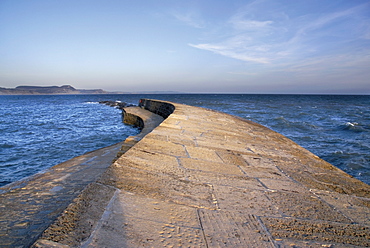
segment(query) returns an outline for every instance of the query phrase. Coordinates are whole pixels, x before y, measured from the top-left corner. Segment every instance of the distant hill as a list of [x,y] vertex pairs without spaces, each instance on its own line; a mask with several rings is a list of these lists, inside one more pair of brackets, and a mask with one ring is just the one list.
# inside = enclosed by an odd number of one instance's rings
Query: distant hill
[[90,90],[82,89],[76,89],[73,87],[69,85],[64,85],[62,86],[18,86],[15,88],[4,88],[0,87],[0,95],[44,95],[65,94],[103,94],[110,93],[100,89],[94,89]]

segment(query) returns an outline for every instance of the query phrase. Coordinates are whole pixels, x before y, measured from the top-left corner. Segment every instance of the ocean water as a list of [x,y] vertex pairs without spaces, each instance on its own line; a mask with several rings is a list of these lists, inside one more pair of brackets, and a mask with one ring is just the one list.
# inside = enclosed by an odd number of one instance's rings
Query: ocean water
[[98,103],[99,98],[91,99],[89,95],[52,96],[0,96],[0,186],[4,185],[34,174],[79,155],[120,142],[130,135],[138,133],[137,129],[123,124],[120,110]]
[[127,136],[135,134],[138,130],[132,127],[122,124],[120,110],[96,103],[103,100],[121,101],[133,104],[137,104],[141,98],[157,99],[170,101],[217,110],[257,122],[286,136],[323,159],[370,185],[370,96],[305,95],[269,95],[215,94],[126,94],[124,95],[86,95],[64,96],[0,96],[0,185],[6,184],[41,171],[75,156],[124,140]]

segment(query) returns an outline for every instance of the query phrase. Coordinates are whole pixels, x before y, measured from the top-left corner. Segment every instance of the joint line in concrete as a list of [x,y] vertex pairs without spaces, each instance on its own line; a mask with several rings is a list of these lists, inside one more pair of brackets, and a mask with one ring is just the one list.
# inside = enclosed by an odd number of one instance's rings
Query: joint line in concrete
[[198,208],[196,209],[197,217],[199,222],[203,237],[206,247],[209,248],[206,237],[203,226],[201,218],[199,212],[200,209]]
[[189,154],[188,150],[187,150],[185,145],[183,145],[185,152],[189,159],[190,158],[191,158],[190,154]]
[[237,165],[237,166],[240,170],[245,176],[248,176],[248,174],[242,169],[240,165]]
[[180,157],[176,157],[176,158],[179,168],[184,169],[186,169],[182,166],[181,161],[179,158]]
[[119,188],[118,190],[117,188],[114,194],[108,204],[101,218],[98,223],[94,229],[91,233],[90,237],[83,243],[81,244],[81,248],[88,248],[90,244],[93,240],[96,233],[102,226],[104,222],[108,220],[110,214],[111,214],[114,202],[118,196],[120,192]]
[[333,205],[330,204],[322,198],[311,189],[309,189],[310,194],[311,193],[330,208],[331,208],[335,211],[347,218],[351,221],[351,224],[360,224],[354,220],[347,215],[341,211]]
[[281,247],[279,246],[275,243],[273,238],[271,234],[266,227],[263,222],[260,218],[259,216],[254,215],[255,218],[260,225],[261,227],[265,232],[268,237],[268,238],[273,246],[276,247]]

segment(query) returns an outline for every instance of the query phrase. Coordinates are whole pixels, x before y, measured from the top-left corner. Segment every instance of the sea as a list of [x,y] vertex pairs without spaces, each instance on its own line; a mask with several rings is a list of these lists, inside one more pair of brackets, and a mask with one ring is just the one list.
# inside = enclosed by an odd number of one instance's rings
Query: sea
[[137,134],[140,130],[134,127],[123,124],[121,110],[98,103],[100,101],[119,101],[137,105],[141,98],[164,100],[216,110],[247,119],[256,122],[284,135],[328,162],[370,185],[370,96],[366,95],[272,95],[250,94],[102,94],[100,95],[34,95],[0,96],[0,187],[5,185],[42,172],[51,167],[79,155],[123,141],[129,136]]

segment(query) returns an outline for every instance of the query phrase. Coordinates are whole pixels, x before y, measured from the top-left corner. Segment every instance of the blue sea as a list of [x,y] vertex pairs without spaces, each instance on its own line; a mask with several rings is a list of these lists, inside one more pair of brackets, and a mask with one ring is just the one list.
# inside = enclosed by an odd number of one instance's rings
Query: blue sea
[[140,130],[123,124],[120,110],[97,103],[105,100],[126,102],[137,105],[141,98],[157,99],[170,101],[217,110],[241,117],[261,124],[286,136],[325,160],[366,183],[370,184],[370,96],[328,95],[276,95],[222,94],[126,94],[116,95],[67,95],[27,96],[0,96],[0,186],[10,183],[43,171],[52,166],[84,153],[123,141],[128,136],[137,134]]

